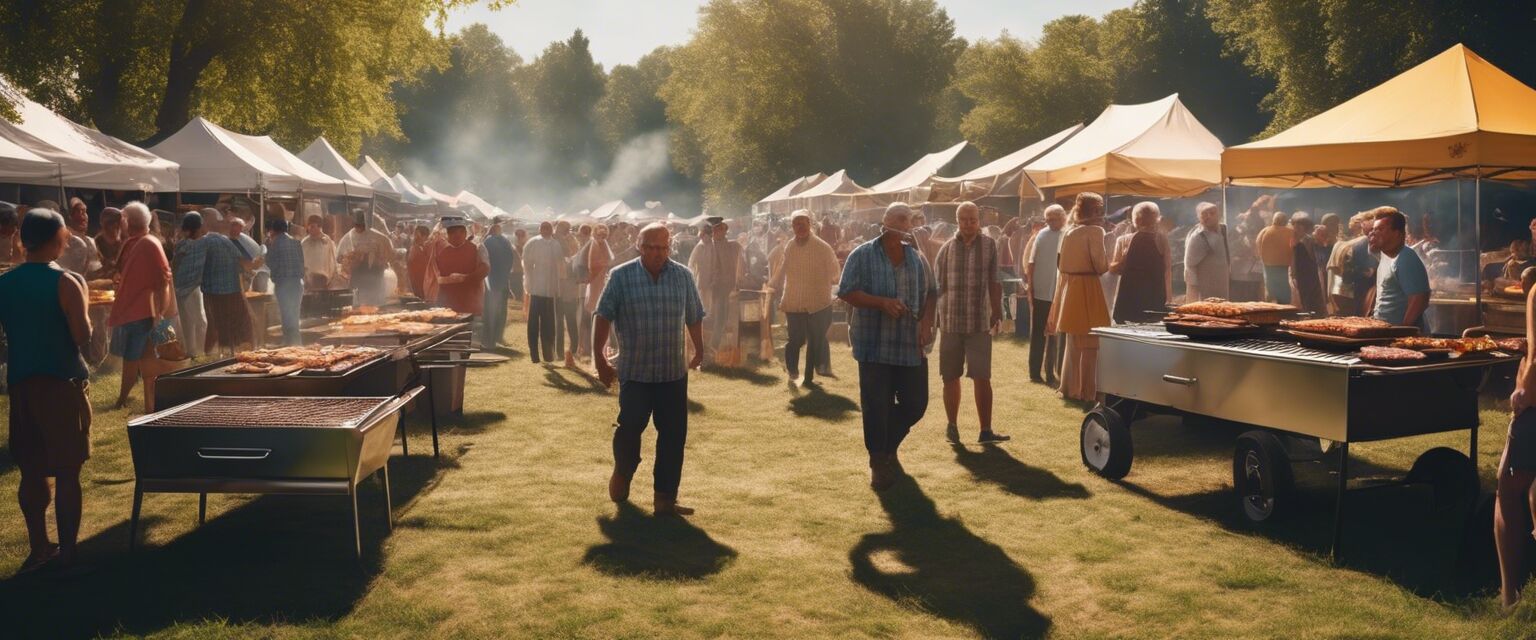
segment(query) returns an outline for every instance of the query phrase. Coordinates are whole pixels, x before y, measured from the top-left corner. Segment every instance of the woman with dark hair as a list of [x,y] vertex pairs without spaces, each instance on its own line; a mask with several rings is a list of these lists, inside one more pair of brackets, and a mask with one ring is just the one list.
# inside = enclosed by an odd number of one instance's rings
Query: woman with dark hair
[[[82,277],[55,264],[71,238],[63,217],[50,209],[34,208],[22,218],[19,234],[27,254],[25,262],[0,277],[0,323],[10,340],[7,379],[9,390],[9,452],[21,474],[18,497],[31,548],[18,573],[32,572],[47,564],[72,565],[76,559],[76,544],[82,511],[80,469],[90,455],[91,406],[86,395],[89,375],[82,352],[91,344],[86,283]],[[54,504],[59,543],[50,542],[45,518],[50,501]],[[49,478],[54,479],[51,496]]]

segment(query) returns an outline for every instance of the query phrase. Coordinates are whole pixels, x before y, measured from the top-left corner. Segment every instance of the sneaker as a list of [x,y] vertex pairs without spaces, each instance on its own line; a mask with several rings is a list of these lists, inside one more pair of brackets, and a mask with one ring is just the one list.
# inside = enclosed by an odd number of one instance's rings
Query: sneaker
[[983,431],[980,436],[979,442],[983,444],[1004,442],[1009,441],[1012,437],[991,431]]
[[961,444],[961,441],[957,425],[953,424],[949,424],[946,428],[945,434],[948,441],[953,444]]

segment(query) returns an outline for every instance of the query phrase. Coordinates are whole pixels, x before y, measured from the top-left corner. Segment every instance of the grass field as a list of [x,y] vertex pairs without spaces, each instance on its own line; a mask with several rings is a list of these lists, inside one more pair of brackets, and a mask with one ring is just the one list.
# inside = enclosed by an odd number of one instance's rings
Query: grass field
[[[1136,425],[1136,466],[1121,484],[1093,477],[1079,463],[1077,432],[1082,410],[1025,381],[1025,345],[1004,340],[995,348],[998,429],[1015,437],[1005,446],[952,448],[943,441],[943,412],[935,379],[929,413],[902,451],[911,478],[881,496],[870,491],[860,436],[855,369],[846,347],[833,350],[838,378],[809,393],[790,388],[777,368],[694,374],[683,502],[700,510],[688,520],[650,518],[650,436],[631,506],[615,506],[605,498],[616,397],[573,372],[529,364],[525,359],[470,373],[466,414],[445,432],[443,460],[434,464],[423,430],[413,429],[412,456],[390,462],[398,523],[387,532],[378,485],[363,487],[365,561],[353,560],[344,498],[211,496],[209,521],[197,527],[195,496],[152,494],[145,499],[146,541],[136,553],[125,550],[133,474],[124,428],[129,413],[105,409],[117,392],[115,376],[96,385],[95,455],[87,465],[83,554],[95,571],[80,577],[35,576],[0,581],[0,636],[65,638],[119,635],[174,637],[366,637],[691,638],[695,637],[1412,638],[1536,637],[1536,607],[1500,614],[1480,564],[1460,557],[1461,516],[1431,513],[1423,490],[1386,489],[1351,500],[1344,567],[1332,566],[1326,556],[1332,503],[1325,474],[1311,474],[1302,512],[1285,524],[1259,529],[1242,522],[1229,488],[1233,431],[1159,419]],[[13,498],[18,476],[8,457],[0,456],[0,575],[11,575],[26,553],[25,536]],[[1381,473],[1405,469],[1419,452],[1441,443],[1465,448],[1464,433],[1358,446],[1355,452]],[[1481,441],[1485,488],[1502,440],[1505,415],[1488,404]],[[974,409],[965,409],[961,429],[974,438]],[[523,345],[521,324],[507,332]]]

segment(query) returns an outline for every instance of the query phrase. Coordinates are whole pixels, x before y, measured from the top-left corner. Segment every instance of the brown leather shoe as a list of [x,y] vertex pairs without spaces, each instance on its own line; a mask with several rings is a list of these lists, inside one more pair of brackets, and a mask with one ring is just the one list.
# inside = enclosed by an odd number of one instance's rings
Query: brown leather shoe
[[616,471],[611,476],[608,489],[610,498],[613,502],[620,503],[628,500],[630,490],[631,478],[622,475]]
[[658,516],[686,516],[693,515],[696,511],[692,508],[679,505],[675,495],[656,492],[654,498],[654,514]]

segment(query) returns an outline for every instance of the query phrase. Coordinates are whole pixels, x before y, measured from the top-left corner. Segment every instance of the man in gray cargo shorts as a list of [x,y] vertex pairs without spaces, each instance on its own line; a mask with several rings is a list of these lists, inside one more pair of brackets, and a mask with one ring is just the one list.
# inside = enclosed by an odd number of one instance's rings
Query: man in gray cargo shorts
[[979,441],[984,444],[1007,441],[1010,437],[993,432],[991,424],[992,411],[991,362],[992,337],[1002,322],[1001,285],[998,279],[998,250],[995,241],[981,233],[980,212],[975,203],[963,202],[956,210],[959,233],[939,250],[934,265],[939,291],[938,314],[940,365],[945,408],[948,420],[946,436],[951,443],[960,444],[957,420],[961,391],[960,379],[963,374],[972,379],[980,427]]

